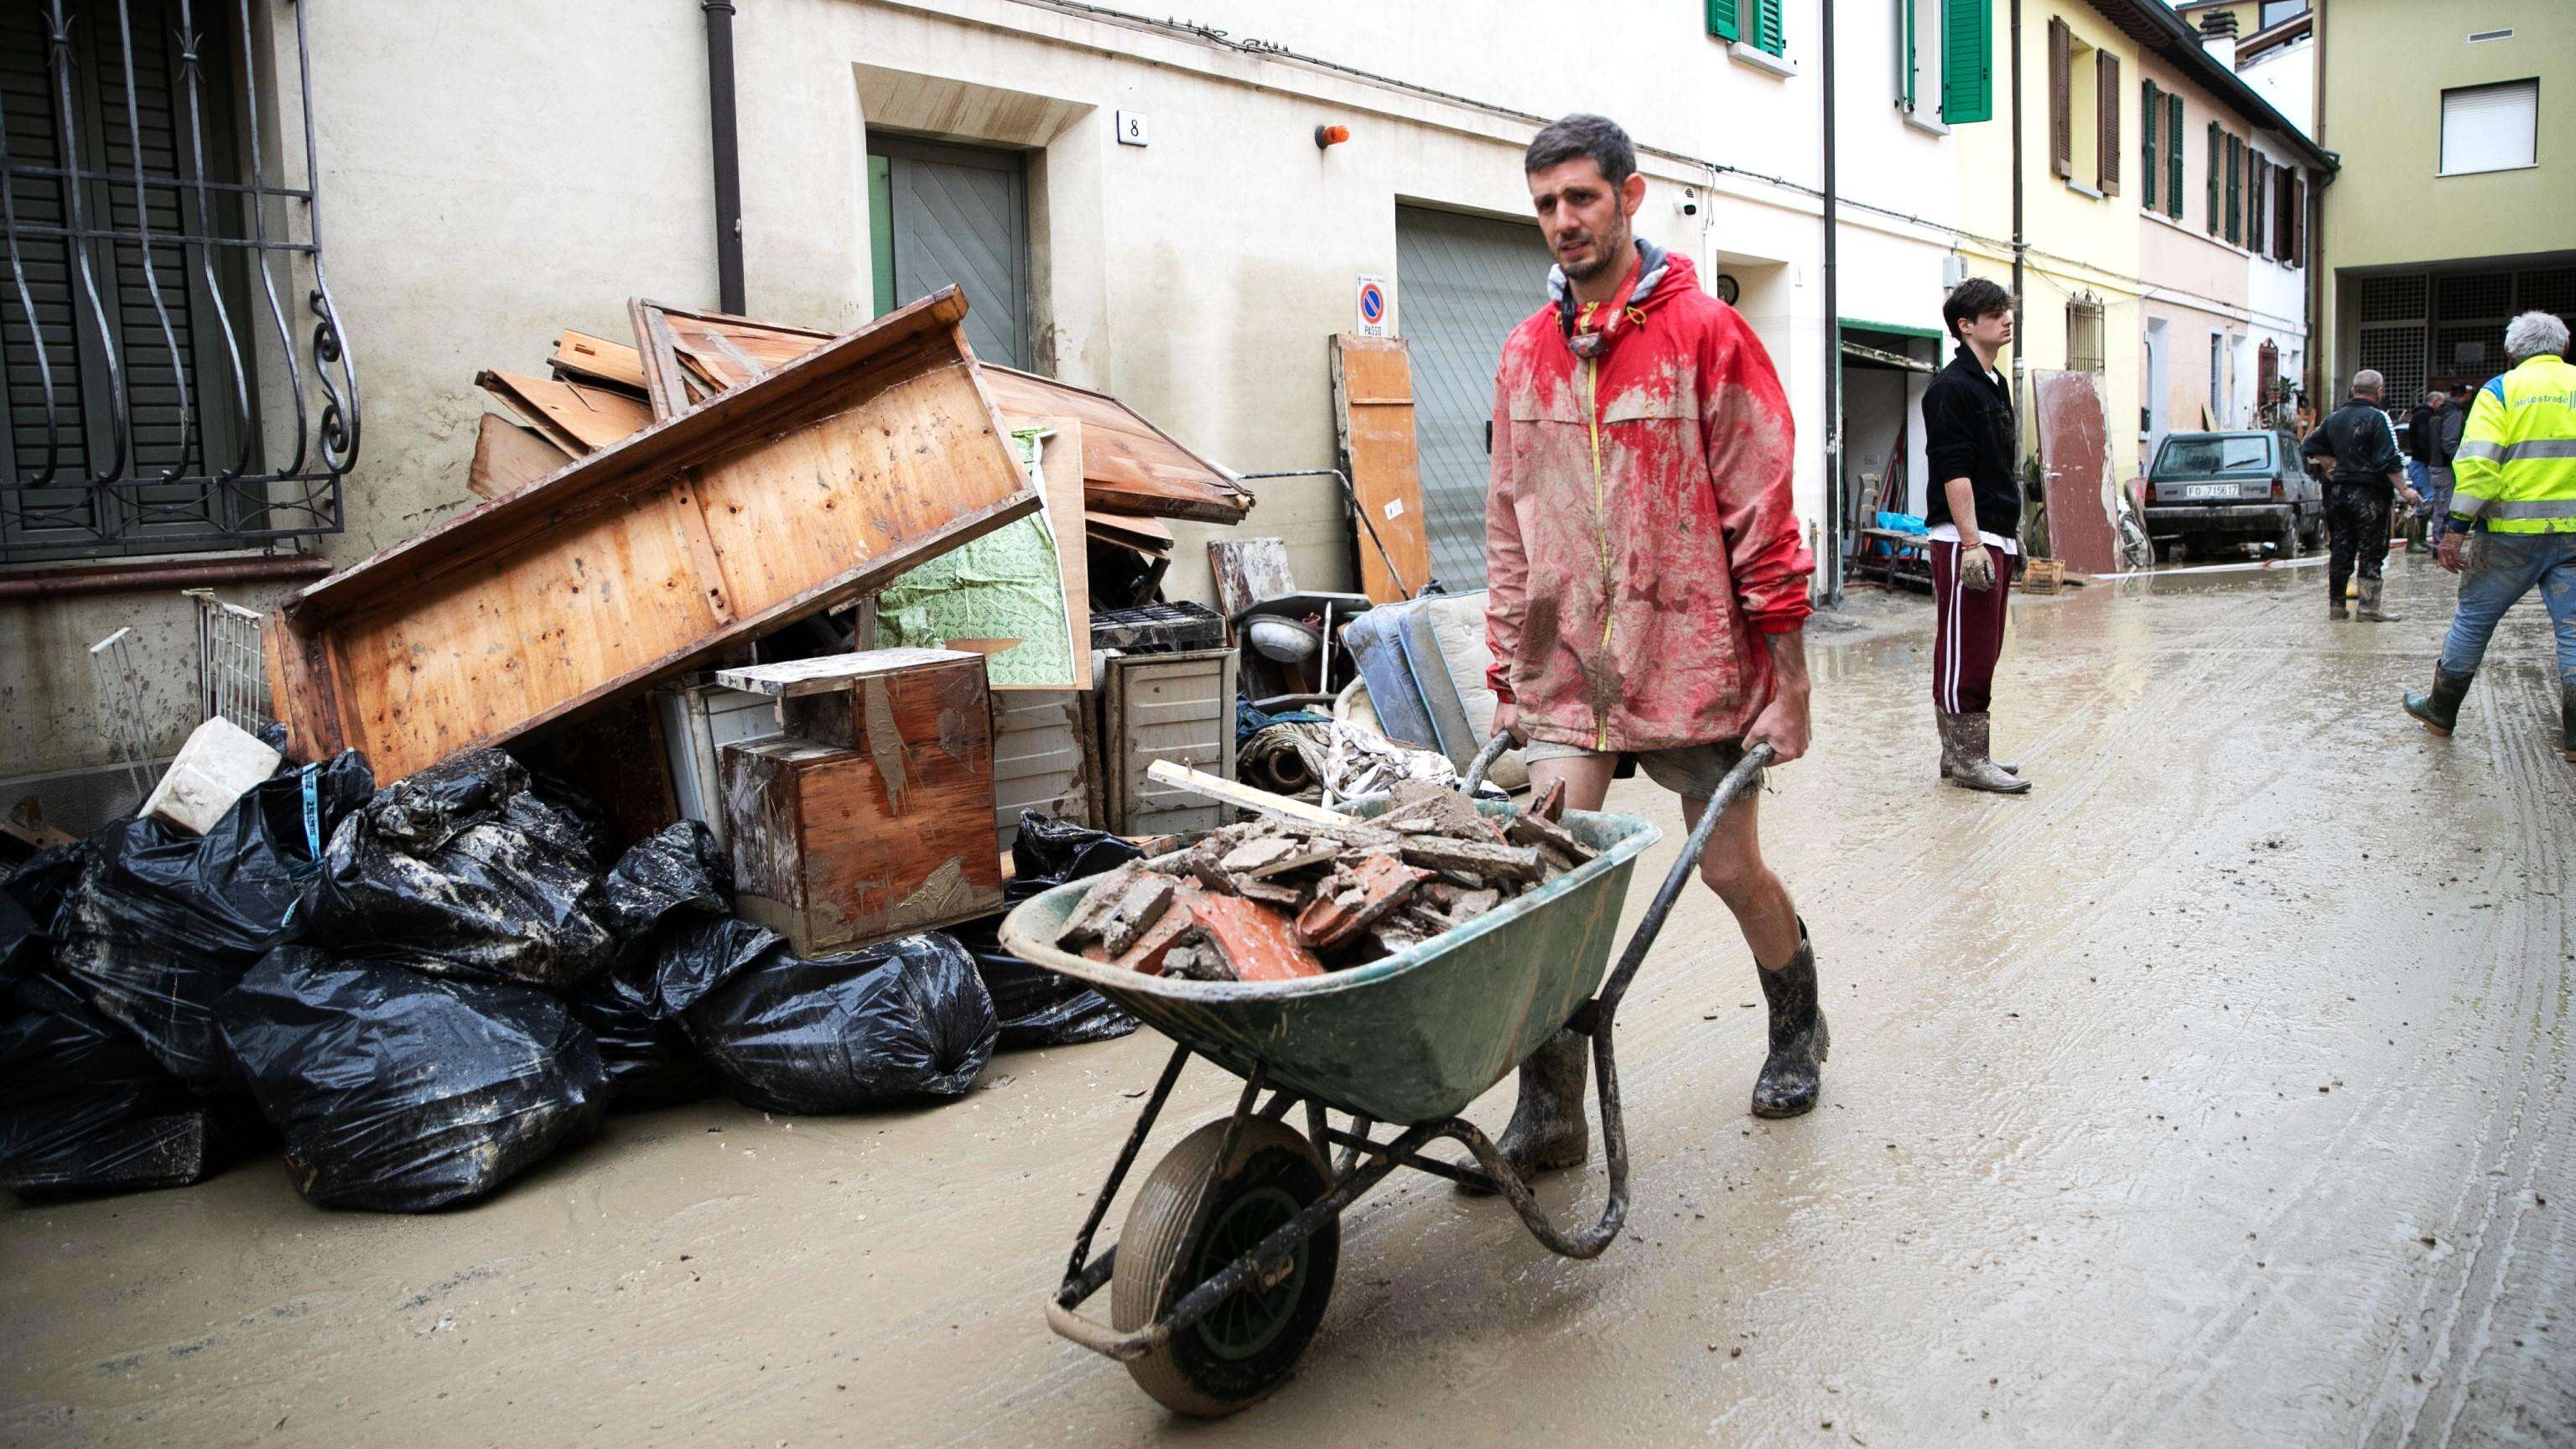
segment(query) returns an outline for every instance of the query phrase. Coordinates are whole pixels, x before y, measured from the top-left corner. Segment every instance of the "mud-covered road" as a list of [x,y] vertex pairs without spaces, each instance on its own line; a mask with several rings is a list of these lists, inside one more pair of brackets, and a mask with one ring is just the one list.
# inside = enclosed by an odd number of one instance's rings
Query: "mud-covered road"
[[[1347,1220],[1337,1296],[1296,1381],[1220,1431],[1229,1445],[1539,1443],[2221,1445],[2576,1443],[2576,1098],[2569,1092],[2576,773],[2547,748],[2557,705],[2536,605],[2511,616],[2455,741],[2434,742],[2397,713],[2397,691],[2426,674],[2451,589],[2425,565],[2392,569],[2399,626],[2328,625],[2318,568],[2156,577],[2016,603],[1997,736],[2040,786],[2018,801],[1934,788],[1924,613],[1899,609],[1894,631],[1819,639],[1815,755],[1778,774],[1762,806],[1775,858],[1815,932],[1834,1033],[1824,1106],[1804,1121],[1760,1125],[1744,1115],[1763,1018],[1746,954],[1715,899],[1693,887],[1621,1016],[1637,1193],[1631,1232],[1596,1264],[1553,1259],[1501,1207],[1400,1177]],[[1119,1368],[1046,1333],[1039,1303],[1164,1051],[1151,1037],[999,1058],[967,1100],[938,1110],[795,1122],[718,1104],[632,1116],[477,1210],[408,1220],[307,1208],[268,1160],[192,1190],[16,1210],[0,1219],[0,1442],[34,1444],[486,1445],[1117,1444],[1206,1437],[1140,1397]],[[1226,1078],[1188,1075],[1150,1155],[1231,1100]],[[1679,839],[1671,801],[1637,779],[1612,799],[1669,827],[1645,870],[1660,873]],[[1556,1205],[1592,1204],[1598,1180],[1550,1188]],[[1498,1127],[1508,1086],[1477,1111]]]

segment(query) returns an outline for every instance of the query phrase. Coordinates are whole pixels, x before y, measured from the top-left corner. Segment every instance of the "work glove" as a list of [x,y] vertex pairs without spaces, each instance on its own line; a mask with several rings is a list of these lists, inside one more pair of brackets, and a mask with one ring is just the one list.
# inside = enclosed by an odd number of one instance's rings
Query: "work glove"
[[1984,545],[1971,543],[1961,545],[1958,568],[1961,583],[1967,590],[1982,593],[1992,590],[1996,584],[1996,572],[1992,554]]

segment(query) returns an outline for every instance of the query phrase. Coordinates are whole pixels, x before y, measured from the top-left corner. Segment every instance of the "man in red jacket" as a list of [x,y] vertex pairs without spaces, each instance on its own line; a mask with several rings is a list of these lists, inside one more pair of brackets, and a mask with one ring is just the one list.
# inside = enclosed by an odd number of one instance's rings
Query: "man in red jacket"
[[[1792,509],[1793,424],[1779,380],[1759,340],[1737,313],[1699,288],[1692,262],[1633,236],[1631,220],[1646,193],[1628,136],[1605,117],[1573,114],[1542,129],[1525,154],[1526,179],[1555,263],[1548,302],[1506,340],[1497,381],[1487,519],[1488,624],[1499,725],[1524,740],[1534,787],[1563,780],[1567,806],[1597,810],[1623,754],[1682,800],[1685,818],[1695,822],[1717,784],[1753,742],[1770,744],[1780,764],[1800,758],[1809,744],[1808,681],[1801,640],[1813,564]],[[1794,1116],[1812,1108],[1828,1043],[1811,946],[1787,890],[1760,856],[1757,799],[1748,795],[1722,817],[1701,862],[1701,875],[1732,911],[1753,954],[1770,1011],[1769,1052],[1751,1098],[1756,1116]],[[1525,1171],[1577,1165],[1587,1156],[1582,1038],[1563,1031],[1522,1069],[1521,1101],[1500,1146]]]

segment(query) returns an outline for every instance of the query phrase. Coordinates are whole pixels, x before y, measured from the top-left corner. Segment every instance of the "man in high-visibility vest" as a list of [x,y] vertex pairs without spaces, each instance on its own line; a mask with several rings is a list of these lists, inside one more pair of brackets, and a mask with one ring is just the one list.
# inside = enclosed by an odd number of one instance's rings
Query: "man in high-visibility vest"
[[2501,615],[2536,587],[2554,624],[2562,700],[2561,755],[2576,764],[2576,366],[2566,361],[2571,329],[2558,316],[2534,310],[2512,320],[2504,337],[2511,369],[2478,389],[2456,458],[2450,529],[2442,538],[2437,560],[2462,578],[2459,603],[2428,693],[2407,692],[2403,707],[2431,732],[2447,737]]

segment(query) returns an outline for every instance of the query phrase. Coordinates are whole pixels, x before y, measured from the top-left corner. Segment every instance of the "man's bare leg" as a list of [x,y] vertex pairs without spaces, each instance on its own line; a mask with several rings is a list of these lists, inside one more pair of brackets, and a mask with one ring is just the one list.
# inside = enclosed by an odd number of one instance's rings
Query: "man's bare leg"
[[[1814,955],[1787,889],[1761,858],[1758,831],[1758,793],[1746,793],[1722,815],[1700,860],[1701,877],[1730,908],[1754,956],[1769,1015],[1768,1052],[1752,1095],[1751,1112],[1760,1117],[1789,1117],[1810,1111],[1820,1091],[1820,1069],[1830,1042],[1819,1002]],[[1684,817],[1695,826],[1707,801],[1685,798]]]
[[[1719,821],[1700,860],[1700,877],[1728,905],[1759,966],[1774,972],[1787,966],[1800,945],[1801,933],[1794,905],[1785,886],[1762,859],[1759,838],[1759,791],[1748,791],[1733,803]],[[1686,797],[1682,803],[1686,829],[1695,828],[1708,801]]]

